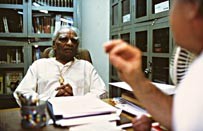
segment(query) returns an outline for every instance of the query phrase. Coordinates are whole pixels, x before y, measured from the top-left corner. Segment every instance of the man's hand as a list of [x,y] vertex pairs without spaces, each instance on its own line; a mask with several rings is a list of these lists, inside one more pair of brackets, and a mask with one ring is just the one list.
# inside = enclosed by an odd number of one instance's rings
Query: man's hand
[[109,58],[112,64],[117,68],[118,72],[120,78],[125,81],[129,84],[135,83],[145,79],[145,77],[142,70],[142,53],[138,48],[130,46],[129,44],[121,40],[112,40],[112,41],[105,43],[104,48],[106,52],[107,53],[109,54]]
[[151,131],[152,124],[153,120],[150,118],[144,115],[143,115],[139,118],[134,118],[132,121],[134,131]]
[[70,84],[64,84],[66,85],[61,85],[61,86],[56,88],[56,91],[58,91],[58,94],[57,92],[56,97],[63,96],[73,96],[72,88]]

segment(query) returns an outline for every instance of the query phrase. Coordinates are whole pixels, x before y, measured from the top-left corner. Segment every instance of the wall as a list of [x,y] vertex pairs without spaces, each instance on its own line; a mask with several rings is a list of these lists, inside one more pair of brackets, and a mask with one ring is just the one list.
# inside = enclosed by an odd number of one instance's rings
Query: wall
[[93,64],[100,75],[104,81],[107,87],[108,87],[109,77],[109,62],[108,57],[105,53],[103,47],[103,43],[109,40],[109,18],[110,13],[109,4],[110,4],[109,0],[81,0],[81,13],[80,11],[81,19],[81,28],[80,26],[82,38],[81,39],[82,48],[86,48],[90,51],[93,62]]

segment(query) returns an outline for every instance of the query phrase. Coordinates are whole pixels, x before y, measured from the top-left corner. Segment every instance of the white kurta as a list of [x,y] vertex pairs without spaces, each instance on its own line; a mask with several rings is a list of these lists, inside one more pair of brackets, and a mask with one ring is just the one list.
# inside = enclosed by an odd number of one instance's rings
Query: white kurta
[[203,52],[191,65],[185,77],[185,79],[183,79],[178,87],[175,97],[174,102],[173,118],[174,130],[177,131],[202,131],[203,129]]
[[56,88],[60,86],[59,80],[60,72],[64,79],[64,84],[68,83],[72,86],[73,90],[73,94],[74,96],[83,95],[93,95],[97,97],[98,97],[106,92],[106,88],[104,83],[103,81],[96,71],[92,64],[87,61],[83,60],[79,60],[75,58],[74,62],[68,62],[68,63],[64,65],[56,60],[55,58],[44,58],[33,62],[33,63],[29,68],[25,76],[16,89],[14,93],[15,98],[18,99],[16,93],[17,92],[24,93],[22,94],[29,95],[37,95],[39,99],[44,100],[46,100],[52,97],[54,97],[57,93]]

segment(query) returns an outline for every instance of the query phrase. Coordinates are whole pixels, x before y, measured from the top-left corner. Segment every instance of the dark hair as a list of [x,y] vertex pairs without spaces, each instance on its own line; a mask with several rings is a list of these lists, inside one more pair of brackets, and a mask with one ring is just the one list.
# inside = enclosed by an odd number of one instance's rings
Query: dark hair
[[199,5],[199,11],[202,16],[203,16],[203,0],[198,0],[199,2],[198,1]]

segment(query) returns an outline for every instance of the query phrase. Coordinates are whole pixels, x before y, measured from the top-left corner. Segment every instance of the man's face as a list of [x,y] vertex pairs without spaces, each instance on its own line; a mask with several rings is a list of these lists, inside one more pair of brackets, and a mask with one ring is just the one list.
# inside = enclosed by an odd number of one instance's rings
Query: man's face
[[60,32],[55,42],[55,47],[56,55],[57,55],[56,57],[60,58],[62,60],[69,60],[71,59],[76,55],[78,46],[79,43],[78,38],[76,34],[73,30],[67,29],[69,30],[64,30]]
[[[170,22],[174,39],[175,39],[176,43],[177,44],[182,47],[194,53],[195,51],[196,53],[199,47],[197,40],[196,42],[197,38],[196,36],[197,34],[198,28],[195,28],[195,23],[197,19],[196,19],[197,17],[195,16],[197,12],[196,13],[197,6],[193,3],[189,1],[179,0],[173,0],[173,5],[170,11]],[[197,24],[196,25],[197,27]]]
[[174,37],[176,42],[179,44],[181,44],[183,39],[185,39],[184,36],[185,38],[184,32],[185,34],[186,29],[185,31],[185,23],[184,19],[186,19],[182,16],[184,16],[183,12],[184,13],[181,9],[181,5],[179,1],[180,0],[173,0],[173,4],[171,9],[170,12],[170,22],[173,34]]

